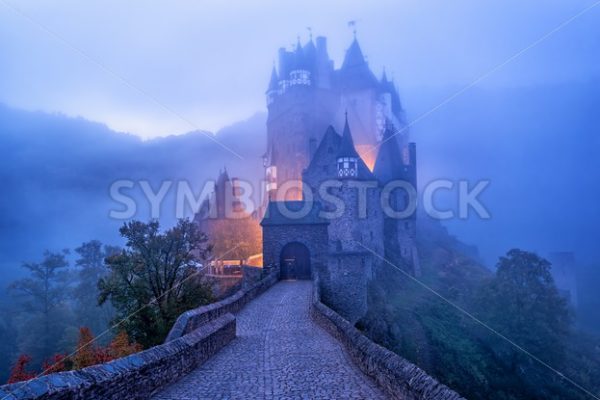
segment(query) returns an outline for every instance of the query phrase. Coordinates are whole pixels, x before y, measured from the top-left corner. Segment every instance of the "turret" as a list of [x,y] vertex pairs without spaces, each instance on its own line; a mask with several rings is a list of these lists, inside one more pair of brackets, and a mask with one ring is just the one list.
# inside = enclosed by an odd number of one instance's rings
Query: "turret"
[[318,87],[328,89],[332,87],[331,76],[333,69],[333,61],[329,57],[327,49],[327,39],[321,35],[316,38],[316,61],[315,72],[316,76],[312,79]]
[[348,122],[347,112],[346,111],[345,122],[340,149],[337,156],[337,169],[339,178],[356,178],[358,175],[358,164],[359,156],[354,146],[354,145]]
[[399,121],[402,115],[402,107],[397,89],[393,80],[388,80],[386,73],[384,68],[381,79],[379,84],[381,93],[389,95],[390,102],[389,106],[392,113]]
[[410,181],[409,165],[410,161],[407,152],[401,153],[397,138],[397,134],[392,123],[388,120],[386,120],[385,132],[380,146],[373,171],[378,180],[384,185],[394,180],[399,180]]
[[292,70],[290,71],[289,84],[290,86],[299,85],[311,85],[311,73],[303,50],[299,39],[298,37],[298,41],[295,52],[293,54],[293,61],[294,65]]
[[279,78],[274,64],[273,66],[270,81],[266,92],[267,102],[267,106],[269,106],[275,99],[279,91]]
[[345,57],[340,72],[342,88],[347,89],[361,89],[371,87],[376,89],[379,83],[377,79],[373,74],[369,67],[356,38],[354,38],[353,42],[346,52]]

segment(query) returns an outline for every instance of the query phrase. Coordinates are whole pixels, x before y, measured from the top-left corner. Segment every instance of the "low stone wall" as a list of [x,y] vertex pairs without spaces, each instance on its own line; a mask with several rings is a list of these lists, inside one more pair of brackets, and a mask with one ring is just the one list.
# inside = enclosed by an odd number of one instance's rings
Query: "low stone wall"
[[137,400],[147,399],[156,391],[176,381],[196,368],[236,337],[236,321],[233,313],[237,312],[246,304],[277,282],[280,274],[276,268],[265,268],[262,272],[263,278],[257,281],[257,275],[252,276],[254,283],[221,301],[189,311],[181,315],[170,332],[164,344],[120,359],[75,371],[69,371],[46,375],[29,381],[8,385],[0,386],[0,399],[15,400],[116,400],[128,399]]
[[392,352],[379,345],[375,344],[341,316],[321,302],[318,275],[313,282],[313,296],[311,308],[311,316],[316,322],[341,342],[344,347],[357,366],[366,374],[372,377],[390,398],[406,400],[464,400],[461,396],[446,386],[440,383],[418,367]]
[[52,374],[28,381],[0,387],[0,398],[14,400],[115,400],[130,399],[137,400],[148,399],[153,392],[177,380],[193,370],[234,339],[236,334],[236,326],[235,317],[231,314],[225,314],[200,327],[190,333],[162,345],[110,362],[93,366],[79,370]]
[[169,342],[189,333],[206,323],[223,315],[229,313],[236,313],[249,302],[275,284],[279,279],[279,270],[275,268],[264,268],[264,277],[256,283],[248,285],[243,285],[242,289],[227,298],[220,301],[185,312],[179,317],[173,326],[167,337],[166,342]]

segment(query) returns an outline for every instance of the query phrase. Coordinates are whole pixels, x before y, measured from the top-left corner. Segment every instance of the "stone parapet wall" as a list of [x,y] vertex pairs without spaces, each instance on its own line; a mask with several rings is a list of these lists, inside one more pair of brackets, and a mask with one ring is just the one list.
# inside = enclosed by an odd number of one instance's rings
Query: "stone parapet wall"
[[316,322],[333,336],[340,341],[356,365],[366,374],[372,377],[390,398],[406,400],[465,400],[460,395],[431,377],[427,373],[398,355],[373,342],[337,313],[322,303],[320,293],[319,280],[316,276],[313,285],[313,297],[311,305],[311,316]]
[[169,342],[123,358],[75,371],[62,372],[48,375],[29,381],[17,383],[0,387],[0,398],[14,400],[118,400],[127,399],[138,400],[147,399],[157,390],[181,378],[204,362],[236,337],[236,322],[233,314],[225,314],[200,327],[193,332]]
[[189,311],[181,315],[172,329],[165,343],[135,354],[112,361],[78,370],[50,374],[29,381],[0,386],[0,399],[15,400],[113,400],[129,399],[136,400],[148,399],[155,392],[181,378],[203,363],[236,337],[236,320],[233,314],[238,311],[246,304],[276,283],[279,278],[279,270],[274,267],[267,267],[262,270],[262,279],[256,281],[257,277],[253,275],[252,284],[221,301]]
[[247,286],[243,284],[243,288],[234,294],[220,301],[185,312],[176,321],[168,335],[165,342],[169,342],[189,333],[206,323],[228,313],[237,313],[243,306],[275,284],[279,279],[279,270],[276,268],[266,267],[263,272],[265,277],[255,283]]

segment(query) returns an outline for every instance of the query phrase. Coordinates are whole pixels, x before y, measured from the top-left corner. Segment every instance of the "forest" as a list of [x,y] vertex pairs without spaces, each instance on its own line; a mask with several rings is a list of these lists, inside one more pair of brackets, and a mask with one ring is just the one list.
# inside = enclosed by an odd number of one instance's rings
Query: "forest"
[[382,270],[370,289],[370,306],[368,314],[356,326],[378,343],[404,357],[469,399],[517,400],[522,399],[588,399],[590,394],[600,391],[600,336],[581,330],[576,323],[576,314],[570,302],[557,289],[551,273],[552,264],[533,252],[513,248],[499,258],[493,271],[482,266],[476,258],[464,251],[464,245],[451,236],[438,223],[422,223],[419,241],[422,275],[416,278],[406,273],[398,254],[387,254]]
[[69,263],[70,250],[57,252],[45,251],[39,261],[22,263],[26,276],[12,282],[7,289],[9,298],[1,310],[2,322],[0,337],[3,357],[0,366],[0,380],[11,383],[30,379],[40,375],[82,368],[128,355],[163,342],[175,320],[182,312],[211,302],[213,298],[211,284],[202,277],[200,265],[206,262],[212,250],[207,236],[188,220],[180,220],[172,228],[161,231],[157,220],[144,223],[136,220],[125,223],[120,229],[120,235],[127,241],[124,248],[106,245],[97,240],[91,240],[74,249],[75,262]]

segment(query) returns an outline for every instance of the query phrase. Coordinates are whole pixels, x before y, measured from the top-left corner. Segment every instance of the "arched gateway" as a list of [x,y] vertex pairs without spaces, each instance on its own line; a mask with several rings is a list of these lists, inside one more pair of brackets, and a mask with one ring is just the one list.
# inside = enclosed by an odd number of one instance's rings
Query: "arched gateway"
[[281,251],[280,259],[281,275],[281,279],[310,279],[311,275],[310,250],[306,246],[298,242],[292,242],[286,244]]
[[263,230],[263,265],[279,265],[282,279],[310,279],[314,271],[325,267],[327,258],[328,242],[327,226],[330,222],[319,217],[320,205],[315,202],[310,209],[303,201],[287,201],[283,202],[270,202],[265,216],[261,223]]

